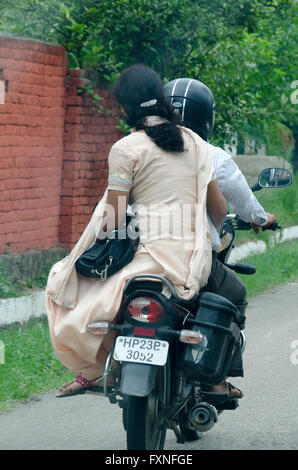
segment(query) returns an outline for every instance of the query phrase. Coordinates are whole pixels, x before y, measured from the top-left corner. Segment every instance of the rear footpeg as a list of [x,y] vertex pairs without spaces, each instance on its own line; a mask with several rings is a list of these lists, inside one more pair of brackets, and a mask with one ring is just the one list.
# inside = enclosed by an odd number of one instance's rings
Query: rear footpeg
[[230,410],[234,410],[239,406],[238,402],[238,398],[234,397],[232,397],[228,394],[217,393],[209,392],[203,392],[202,395],[203,400],[212,405],[218,410],[216,411]]
[[231,397],[233,398],[230,398],[226,401],[216,406],[217,410],[217,411],[230,410],[234,410],[239,406],[238,402],[238,398],[237,398]]

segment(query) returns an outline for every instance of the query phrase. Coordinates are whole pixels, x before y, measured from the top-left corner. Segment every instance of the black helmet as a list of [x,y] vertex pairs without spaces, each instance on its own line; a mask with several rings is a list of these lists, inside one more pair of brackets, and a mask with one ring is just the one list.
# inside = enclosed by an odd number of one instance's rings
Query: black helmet
[[164,87],[166,97],[170,99],[175,111],[181,113],[182,123],[183,125],[191,129],[202,137],[206,142],[210,137],[213,130],[215,114],[215,103],[213,95],[208,87],[198,80],[187,78],[178,78],[167,83]]

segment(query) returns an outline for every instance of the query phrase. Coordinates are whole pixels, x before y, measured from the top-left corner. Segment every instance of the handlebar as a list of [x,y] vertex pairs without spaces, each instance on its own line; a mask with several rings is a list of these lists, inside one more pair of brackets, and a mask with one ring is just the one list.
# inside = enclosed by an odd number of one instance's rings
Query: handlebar
[[[232,230],[249,230],[252,228],[250,223],[248,223],[242,220],[238,215],[232,214],[228,214],[227,217],[226,221],[224,225],[228,224]],[[264,232],[266,230],[270,230],[274,231],[278,229],[281,229],[281,227],[277,221],[274,221],[271,225],[265,228],[261,226],[259,227],[263,229]]]
[[275,231],[277,229],[281,229],[281,226],[279,225],[277,221],[274,222],[269,226],[263,229],[266,230],[271,230]]

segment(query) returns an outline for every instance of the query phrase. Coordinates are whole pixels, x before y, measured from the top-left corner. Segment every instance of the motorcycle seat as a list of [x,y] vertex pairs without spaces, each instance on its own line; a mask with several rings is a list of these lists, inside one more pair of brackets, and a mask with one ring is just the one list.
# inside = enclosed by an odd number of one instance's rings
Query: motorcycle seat
[[[148,291],[148,293],[153,292],[161,294],[163,289],[163,283],[160,281],[142,280],[140,281],[133,281],[126,287],[124,291],[124,295],[129,295],[139,290],[144,291]],[[193,308],[196,303],[197,297],[189,300],[180,299],[171,297],[171,298],[167,300],[175,302],[179,306],[187,308]]]
[[158,281],[144,280],[140,281],[134,281],[130,283],[124,291],[126,295],[128,295],[136,291],[137,290],[145,290],[161,293],[163,288],[163,286],[162,282]]

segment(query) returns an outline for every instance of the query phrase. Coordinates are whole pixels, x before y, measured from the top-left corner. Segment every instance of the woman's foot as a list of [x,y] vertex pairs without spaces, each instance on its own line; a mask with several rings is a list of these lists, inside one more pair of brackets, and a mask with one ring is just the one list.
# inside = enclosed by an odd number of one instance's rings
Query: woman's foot
[[[103,375],[90,381],[84,378],[80,372],[75,378],[75,379],[71,381],[64,384],[60,390],[60,394],[56,395],[58,397],[73,396],[79,394],[83,394],[87,391],[95,391],[101,393],[104,391],[103,384]],[[112,389],[115,385],[115,379],[112,377],[108,377],[107,381],[107,385],[108,389]]]

